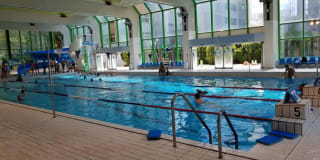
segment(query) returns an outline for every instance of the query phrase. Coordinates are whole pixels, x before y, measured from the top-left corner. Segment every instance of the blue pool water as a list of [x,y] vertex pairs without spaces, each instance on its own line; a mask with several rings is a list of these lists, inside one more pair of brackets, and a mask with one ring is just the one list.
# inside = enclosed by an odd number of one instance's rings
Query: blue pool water
[[[127,76],[101,77],[103,81],[100,82],[97,77],[91,76],[87,76],[86,80],[75,74],[53,75],[54,90],[55,94],[54,99],[57,111],[127,126],[148,130],[156,128],[162,130],[163,133],[171,135],[171,111],[167,109],[152,108],[136,104],[145,104],[149,105],[169,107],[173,94],[166,94],[179,92],[188,93],[195,93],[197,89],[206,90],[208,95],[229,96],[240,97],[231,99],[203,97],[207,104],[195,105],[194,96],[187,96],[195,106],[197,110],[213,112],[217,112],[223,109],[229,114],[241,115],[266,118],[274,118],[274,106],[277,102],[258,100],[252,100],[240,99],[244,97],[281,100],[286,92],[282,91],[255,89],[237,89],[216,87],[212,87],[213,86],[243,87],[266,88],[296,88],[302,82],[309,83],[311,79],[299,79],[291,80],[271,78],[227,78],[205,77],[178,77],[138,76]],[[20,91],[22,84],[26,91],[23,102],[17,102],[46,109],[51,109],[51,99],[50,94],[33,92],[34,91],[49,91],[49,86],[48,79],[38,79],[38,84],[27,82],[34,82],[34,80],[29,80],[23,83],[4,83],[0,85],[0,98],[6,100],[16,102],[16,98]],[[239,149],[246,151],[253,147],[256,143],[255,140],[265,135],[271,130],[271,122],[230,117],[231,120],[239,136]],[[177,136],[203,142],[208,143],[208,133],[193,113],[182,111],[176,111],[176,128]],[[222,120],[223,146],[234,148],[234,137],[224,118]],[[216,114],[200,114],[211,130],[213,134],[213,143],[217,144]],[[180,96],[175,103],[177,108],[190,109]],[[60,95],[65,94],[75,96],[104,99],[108,101],[73,98]],[[90,78],[94,78],[94,82],[90,82]],[[96,88],[88,88],[91,87],[100,87],[100,89]],[[198,87],[200,86],[211,86],[211,87]]]

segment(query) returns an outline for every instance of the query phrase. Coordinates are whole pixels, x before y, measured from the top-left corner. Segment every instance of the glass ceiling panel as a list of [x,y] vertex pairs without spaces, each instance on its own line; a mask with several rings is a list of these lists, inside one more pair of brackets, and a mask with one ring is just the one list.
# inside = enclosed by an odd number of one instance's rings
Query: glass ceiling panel
[[196,3],[207,1],[210,1],[208,0],[195,0]]
[[109,20],[107,21],[113,21],[117,19],[114,17],[105,17]]
[[145,5],[143,4],[137,4],[139,5],[135,5],[135,6],[138,10],[140,13],[141,14],[148,14],[149,12]]
[[163,10],[174,8],[174,6],[164,5],[166,4],[160,4]]
[[161,11],[159,10],[161,10],[158,4],[153,2],[146,2],[146,5],[150,8],[151,12]]
[[96,15],[97,19],[100,19],[98,20],[102,23],[107,22],[105,18],[103,17],[105,16],[97,16]]

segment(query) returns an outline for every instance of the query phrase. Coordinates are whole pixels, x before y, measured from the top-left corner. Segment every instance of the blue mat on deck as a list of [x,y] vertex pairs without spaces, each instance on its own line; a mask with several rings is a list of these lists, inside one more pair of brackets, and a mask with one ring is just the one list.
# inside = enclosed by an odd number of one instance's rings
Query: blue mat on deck
[[275,136],[271,135],[267,135],[269,136],[266,136],[256,140],[256,142],[261,143],[267,145],[271,145],[281,141],[283,139],[280,137]]
[[148,139],[153,139],[151,140],[160,139],[161,134],[161,130],[150,130],[147,136]]
[[270,134],[280,137],[291,139],[297,138],[298,136],[298,134],[295,134],[281,131],[277,130],[273,130],[275,131],[270,132]]

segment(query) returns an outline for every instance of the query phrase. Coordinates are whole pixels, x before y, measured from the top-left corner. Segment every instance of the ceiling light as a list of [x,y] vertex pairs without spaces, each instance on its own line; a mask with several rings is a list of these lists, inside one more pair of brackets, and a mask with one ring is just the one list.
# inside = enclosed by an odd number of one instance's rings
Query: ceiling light
[[313,20],[312,22],[311,20],[310,25],[313,26],[314,24]]
[[320,21],[316,21],[317,26],[320,22]]

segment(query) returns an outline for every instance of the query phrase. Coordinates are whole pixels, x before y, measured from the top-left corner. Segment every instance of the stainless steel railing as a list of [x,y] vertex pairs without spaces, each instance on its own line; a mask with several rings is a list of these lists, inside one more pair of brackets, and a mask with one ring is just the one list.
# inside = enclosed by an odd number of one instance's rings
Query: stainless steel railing
[[[203,125],[207,130],[209,135],[209,143],[212,144],[212,134],[210,130],[204,121],[197,112],[185,95],[181,93],[178,93],[174,95],[171,102],[171,106],[172,122],[173,141],[173,146],[176,147],[176,139],[175,120],[175,116],[174,109],[175,111],[174,105],[175,99],[179,96],[183,97],[183,98],[187,103],[192,110]],[[235,149],[238,149],[238,136],[228,116],[225,111],[224,112],[223,110],[219,112],[217,119],[218,137],[218,145],[219,159],[223,158],[222,151],[222,147],[221,128],[221,116],[223,115],[227,121],[227,122],[233,133],[235,138]]]
[[219,112],[217,119],[218,136],[218,145],[219,159],[222,159],[223,158],[222,151],[222,146],[221,129],[221,116],[223,115],[227,121],[227,122],[233,133],[235,140],[235,149],[238,149],[238,136],[228,116],[225,111],[223,111],[223,110]]
[[176,138],[175,121],[174,104],[175,100],[178,96],[182,96],[183,98],[187,103],[192,110],[203,125],[207,130],[209,135],[209,143],[212,144],[212,135],[210,130],[204,121],[196,111],[195,109],[190,102],[186,97],[185,95],[181,93],[178,93],[174,95],[171,102],[171,108],[172,120],[172,124],[173,140],[173,146],[176,147]]

